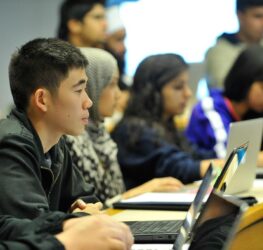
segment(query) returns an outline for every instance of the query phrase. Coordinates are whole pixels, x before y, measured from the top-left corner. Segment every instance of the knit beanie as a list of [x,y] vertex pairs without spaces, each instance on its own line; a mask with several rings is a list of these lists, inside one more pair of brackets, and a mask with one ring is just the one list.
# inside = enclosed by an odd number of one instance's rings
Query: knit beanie
[[114,74],[118,69],[117,62],[115,58],[108,52],[104,50],[96,48],[80,48],[82,54],[89,60],[89,65],[87,66],[86,71],[88,77],[87,92],[93,103],[92,107],[89,110],[90,114],[90,118],[95,122],[97,122],[103,119],[99,114],[98,108],[99,106],[99,99],[103,89],[109,84],[111,83],[112,78]]

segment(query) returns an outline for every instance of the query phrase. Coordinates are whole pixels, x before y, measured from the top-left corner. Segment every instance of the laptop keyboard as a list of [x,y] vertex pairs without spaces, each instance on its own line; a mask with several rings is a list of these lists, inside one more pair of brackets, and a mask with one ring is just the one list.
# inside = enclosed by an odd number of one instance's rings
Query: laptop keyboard
[[179,220],[177,221],[146,221],[130,222],[126,222],[129,226],[131,229],[132,233],[137,234],[150,234],[155,233],[153,234],[160,233],[168,233],[177,232],[181,226],[183,222],[184,221]]

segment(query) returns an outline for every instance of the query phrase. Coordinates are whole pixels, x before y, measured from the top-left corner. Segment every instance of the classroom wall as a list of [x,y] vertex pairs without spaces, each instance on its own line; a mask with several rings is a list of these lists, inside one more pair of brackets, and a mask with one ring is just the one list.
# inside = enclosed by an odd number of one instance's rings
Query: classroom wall
[[[0,117],[5,114],[8,107],[12,102],[12,99],[9,87],[8,76],[8,66],[11,54],[19,47],[26,42],[37,37],[51,37],[55,36],[58,24],[58,16],[59,6],[62,0],[0,0],[0,50],[1,54],[0,65]],[[190,85],[194,93],[195,93],[199,79],[204,75],[204,68],[202,62],[190,63]],[[138,37],[134,34],[129,30],[129,36]],[[164,45],[160,44],[161,49]],[[129,47],[128,50],[133,50]],[[189,23],[192,23],[191,19]]]
[[55,35],[58,21],[58,10],[61,0],[0,0],[0,50],[1,54],[0,58],[0,109],[2,113],[6,110],[8,105],[12,104],[12,99],[9,87],[8,76],[8,65],[11,55],[16,48],[30,40],[37,37],[52,37]]

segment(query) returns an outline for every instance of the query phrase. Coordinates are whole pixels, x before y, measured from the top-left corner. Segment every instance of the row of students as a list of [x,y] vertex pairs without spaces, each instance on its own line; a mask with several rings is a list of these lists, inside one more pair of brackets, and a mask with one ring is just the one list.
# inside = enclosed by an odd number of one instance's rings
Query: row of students
[[[0,150],[1,164],[2,187],[5,203],[0,205],[1,213],[22,217],[34,218],[46,212],[58,210],[66,212],[72,206],[82,211],[90,212],[89,207],[94,209],[93,205],[74,203],[75,200],[81,196],[93,195],[93,193],[76,168],[71,166],[71,158],[66,147],[60,137],[64,134],[78,135],[85,131],[89,115],[87,111],[93,104],[86,93],[87,71],[91,80],[90,92],[94,94],[94,123],[91,127],[89,135],[92,139],[92,132],[99,134],[100,129],[99,120],[110,113],[106,104],[100,106],[100,99],[106,99],[113,94],[109,89],[117,87],[116,61],[108,55],[110,59],[105,55],[86,50],[86,57],[91,60],[90,71],[86,59],[78,50],[66,43],[53,39],[37,39],[26,44],[13,56],[10,66],[10,82],[16,108],[6,120],[1,121],[1,146]],[[121,165],[126,161],[131,174],[124,176],[128,189],[142,183],[132,183],[140,177],[139,181],[144,182],[154,177],[171,175],[180,179],[184,182],[188,182],[200,179],[205,171],[207,162],[196,161],[193,157],[205,158],[211,156],[210,152],[199,151],[181,139],[172,122],[172,117],[182,112],[191,94],[187,85],[188,79],[187,65],[180,56],[172,54],[152,56],[144,60],[139,66],[135,75],[131,98],[123,121],[116,129],[114,139],[124,144],[119,151],[119,157]],[[109,173],[108,178],[112,178],[112,183],[116,180],[122,181],[120,174],[113,178],[109,167],[112,159],[111,154],[104,151],[106,147],[102,148],[103,142],[110,142],[108,135],[104,133],[101,144],[96,135],[92,146],[95,158],[101,165],[93,165],[93,177],[100,171]],[[180,187],[180,181],[173,179],[169,179],[167,189]],[[111,198],[112,193],[104,192],[104,199]],[[81,159],[81,155],[77,155],[75,162]],[[90,196],[90,202],[95,201],[95,197]],[[106,67],[111,60],[113,67]],[[105,188],[114,189],[106,183]],[[105,66],[100,60],[106,60]],[[124,190],[119,190],[115,193],[120,193]],[[110,73],[106,75],[108,68]],[[101,114],[97,110],[103,110]],[[81,148],[85,150],[85,144]],[[140,163],[146,160],[145,164]],[[92,181],[91,177],[88,182]]]
[[[178,190],[182,185],[180,181],[172,177],[164,178],[157,178],[152,181],[149,175],[147,182],[138,184],[139,186],[125,192],[126,188],[124,184],[123,176],[117,158],[117,145],[111,138],[104,125],[104,118],[112,115],[119,97],[120,90],[118,86],[118,81],[119,77],[117,63],[113,56],[104,50],[93,48],[82,48],[81,51],[87,58],[90,63],[86,70],[89,80],[87,87],[87,93],[93,101],[93,105],[90,109],[90,120],[88,125],[84,134],[76,137],[72,136],[67,136],[67,143],[71,153],[73,163],[80,169],[87,183],[92,183],[95,187],[95,195],[103,202],[110,202],[109,199],[120,195],[126,198],[148,191],[164,191],[168,190],[173,191]],[[124,141],[129,137],[123,137]]]

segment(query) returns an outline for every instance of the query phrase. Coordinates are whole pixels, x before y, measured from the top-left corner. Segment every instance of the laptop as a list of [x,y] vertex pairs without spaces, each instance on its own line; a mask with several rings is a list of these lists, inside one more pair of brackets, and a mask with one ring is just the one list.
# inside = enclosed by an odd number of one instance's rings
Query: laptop
[[[140,242],[144,243],[151,242],[173,242],[178,234],[181,227],[183,223],[183,220],[172,220],[168,221],[131,221],[125,222],[130,228],[135,238],[135,242]],[[191,205],[186,215],[187,221],[191,221],[200,211],[204,200],[208,193],[211,186],[212,181],[215,176],[212,165],[211,163],[205,175],[196,195],[194,200]]]
[[213,249],[213,247],[217,246],[216,250],[217,249],[227,249],[227,247],[231,241],[238,226],[242,215],[247,208],[246,203],[232,197],[226,197],[221,193],[214,189],[211,193],[200,214],[193,224],[192,228],[187,227],[186,219],[180,231],[180,232],[173,246],[173,249],[187,249],[191,250],[196,249]]
[[[161,242],[169,243],[174,242],[178,234],[183,223],[183,220],[171,220],[169,221],[131,221],[125,222],[131,229],[135,239],[135,243],[163,243]],[[191,205],[187,213],[186,218],[187,221],[192,223],[199,213],[201,209],[207,198],[207,194],[212,190],[212,182],[215,178],[215,173],[213,170],[212,162],[209,168],[206,173],[201,184]],[[227,179],[223,176],[233,172],[241,161],[244,156],[247,149],[248,144],[243,144],[243,145],[233,150],[225,164],[223,169],[214,184],[214,188],[221,191],[223,187],[227,185]],[[219,179],[221,181],[216,181]]]
[[246,161],[248,146],[249,142],[247,142],[237,148],[234,148],[231,152],[231,153],[228,157],[226,162],[224,166],[216,180],[214,184],[214,189],[224,192],[228,187],[232,181],[236,173],[242,165]]
[[199,217],[198,214],[192,217],[186,217],[173,244],[133,244],[132,250],[180,250],[213,249],[218,249],[226,250],[234,236],[241,217],[247,207],[246,203],[231,197],[226,197],[216,190],[212,190],[207,201],[201,210]]
[[[117,209],[145,209],[152,210],[156,209],[161,210],[174,210],[187,211],[195,197],[196,193],[198,189],[194,187],[186,188],[179,192],[165,193],[155,193],[157,192],[145,193],[140,195],[132,198],[121,200],[113,204],[113,207]],[[225,163],[224,167],[222,171],[217,174],[221,176],[218,180],[216,188],[218,188],[219,182],[224,180],[220,179],[227,175],[228,180],[230,180],[238,166],[241,162],[238,158],[237,153],[242,154],[241,152],[246,152],[247,148],[247,143],[237,148],[232,151]],[[236,158],[232,165],[231,166],[231,162]]]
[[258,155],[260,151],[261,144],[263,131],[263,118],[258,118],[245,121],[235,122],[230,124],[230,129],[227,146],[227,157],[231,153],[232,149],[243,143],[248,140],[249,144],[249,147],[246,154],[246,158],[244,160],[240,165],[238,169],[231,180],[228,184],[225,190],[225,194],[236,194],[247,191],[252,187],[254,181],[256,176]]

